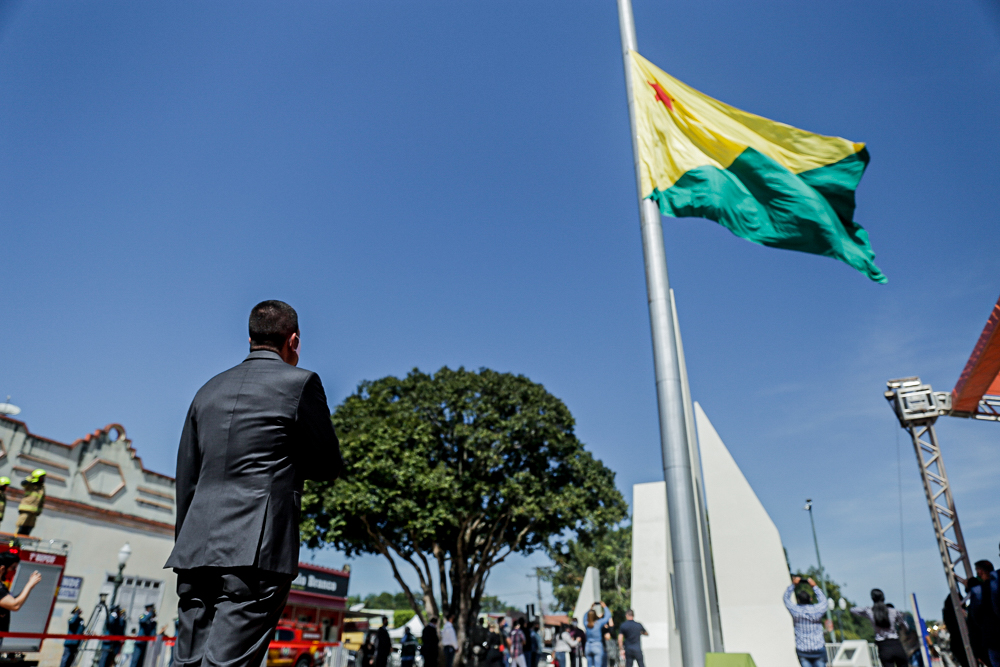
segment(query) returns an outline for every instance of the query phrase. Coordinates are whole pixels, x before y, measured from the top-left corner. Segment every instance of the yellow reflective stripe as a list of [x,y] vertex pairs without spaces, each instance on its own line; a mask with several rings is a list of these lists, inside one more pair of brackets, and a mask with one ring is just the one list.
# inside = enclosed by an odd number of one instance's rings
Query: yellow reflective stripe
[[[737,109],[703,94],[672,77],[635,52],[630,52],[643,197],[648,196],[656,189],[667,190],[686,172],[701,166],[714,166],[725,170],[746,148],[751,147],[774,160],[795,174],[834,163],[861,150],[865,144],[808,132]],[[669,97],[672,110],[658,97],[653,83],[659,85]]]

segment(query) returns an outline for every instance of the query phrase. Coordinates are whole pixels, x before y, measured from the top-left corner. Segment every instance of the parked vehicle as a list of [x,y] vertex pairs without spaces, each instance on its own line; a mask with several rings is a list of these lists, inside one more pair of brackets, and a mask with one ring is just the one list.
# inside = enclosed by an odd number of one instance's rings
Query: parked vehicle
[[322,638],[321,630],[314,624],[295,622],[282,620],[278,623],[273,642],[308,642],[310,645],[276,647],[272,645],[269,649],[266,663],[266,667],[314,667],[322,663],[323,657],[323,649],[319,644]]

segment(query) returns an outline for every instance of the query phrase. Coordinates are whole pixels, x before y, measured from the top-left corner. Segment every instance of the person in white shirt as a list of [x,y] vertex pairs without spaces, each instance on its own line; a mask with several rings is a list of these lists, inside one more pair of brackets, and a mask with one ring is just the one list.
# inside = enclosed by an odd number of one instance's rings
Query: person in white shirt
[[458,647],[457,635],[453,625],[455,618],[454,614],[448,615],[441,631],[441,643],[444,649],[446,667],[453,667],[453,660]]
[[563,624],[554,638],[553,645],[553,650],[559,662],[559,667],[571,667],[570,656],[574,649],[579,644],[579,640],[573,637],[568,625]]

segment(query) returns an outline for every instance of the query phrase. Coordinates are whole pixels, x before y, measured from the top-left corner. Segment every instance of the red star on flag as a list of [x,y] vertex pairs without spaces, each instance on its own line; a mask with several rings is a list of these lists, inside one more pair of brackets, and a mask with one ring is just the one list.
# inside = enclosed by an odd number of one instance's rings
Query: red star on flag
[[648,82],[651,87],[653,88],[656,93],[656,98],[664,104],[670,111],[674,111],[672,100],[659,83],[655,82]]

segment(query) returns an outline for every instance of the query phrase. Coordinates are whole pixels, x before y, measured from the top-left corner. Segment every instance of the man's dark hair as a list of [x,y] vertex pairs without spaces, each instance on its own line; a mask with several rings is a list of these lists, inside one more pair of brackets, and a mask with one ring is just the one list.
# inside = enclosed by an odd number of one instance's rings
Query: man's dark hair
[[18,554],[8,552],[0,553],[0,566],[5,567],[10,567],[19,563],[20,562],[20,558]]
[[805,589],[799,588],[795,593],[797,602],[801,605],[806,605],[811,603],[812,599],[811,593]]
[[276,300],[268,300],[258,304],[252,309],[249,319],[249,333],[252,348],[264,347],[273,348],[280,351],[289,336],[299,331],[297,313],[291,306],[284,302]]
[[994,568],[992,562],[985,560],[980,560],[975,563],[975,568],[978,570],[982,570],[989,573],[994,571]]

